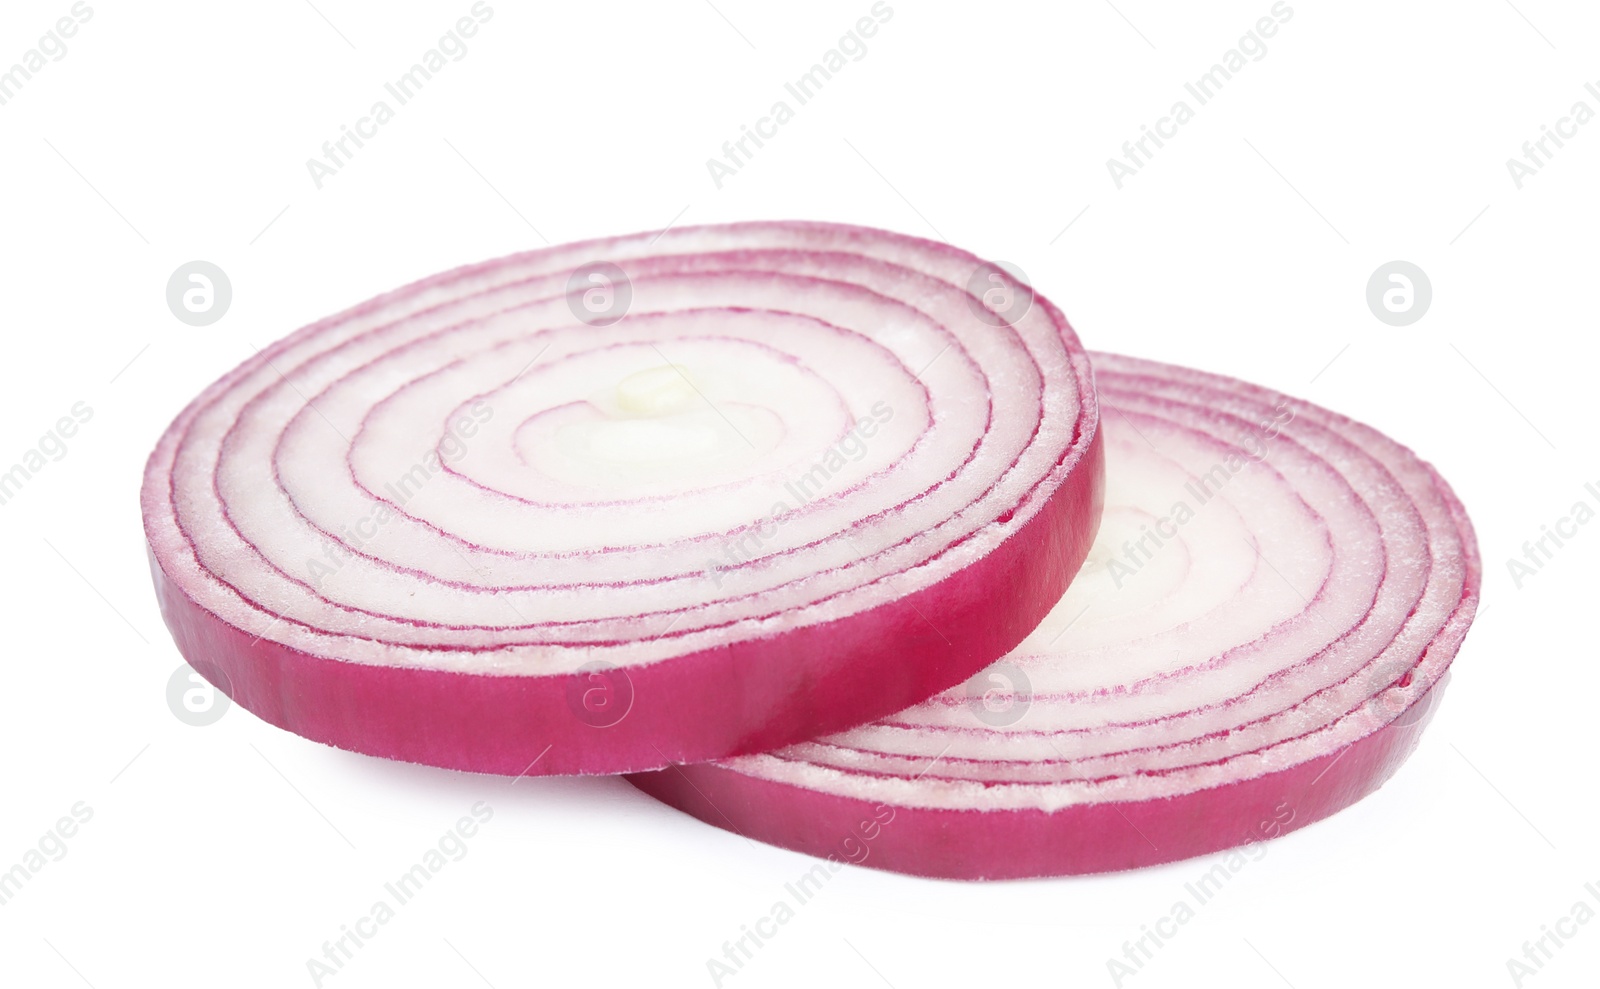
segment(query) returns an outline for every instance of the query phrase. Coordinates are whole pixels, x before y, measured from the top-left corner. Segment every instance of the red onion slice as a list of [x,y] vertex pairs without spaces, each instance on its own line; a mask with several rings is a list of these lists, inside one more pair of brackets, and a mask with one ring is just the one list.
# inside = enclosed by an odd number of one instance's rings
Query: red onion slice
[[[620,772],[768,749],[885,715],[960,681],[1016,645],[1052,606],[1085,556],[1100,512],[1101,454],[1087,359],[1061,312],[998,269],[944,245],[862,228],[804,222],[687,228],[552,248],[452,271],[388,294],[297,332],[215,382],[175,420],[149,460],[142,494],[146,529],[162,611],[185,657],[242,705],[280,727],[346,749],[445,767],[497,773]],[[986,308],[969,287],[976,273],[1014,305]]]
[[1481,566],[1470,522],[1443,479],[1407,449],[1367,427],[1323,409],[1220,376],[1105,353],[1092,356],[1103,409],[1108,466],[1105,515],[1084,569],[1045,621],[1008,657],[967,683],[878,722],[765,754],[629,777],[642,790],[706,821],[780,846],[918,875],[972,879],[1018,878],[1118,870],[1205,854],[1303,827],[1356,801],[1386,780],[1415,746],[1477,605]]

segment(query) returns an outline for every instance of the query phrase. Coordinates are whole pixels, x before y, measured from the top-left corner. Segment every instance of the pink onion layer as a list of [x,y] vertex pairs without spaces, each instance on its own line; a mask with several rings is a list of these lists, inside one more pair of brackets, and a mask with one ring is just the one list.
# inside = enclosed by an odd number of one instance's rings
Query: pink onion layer
[[1095,544],[1080,574],[1049,616],[1015,651],[968,683],[877,722],[764,754],[631,776],[634,786],[701,819],[783,847],[917,875],[970,879],[1018,878],[1118,870],[1201,855],[1284,833],[1330,815],[1378,788],[1413,750],[1476,608],[1481,565],[1469,520],[1444,480],[1410,451],[1372,429],[1321,408],[1224,377],[1116,355],[1092,355],[1105,419],[1106,507]]
[[[1102,460],[1088,360],[1060,311],[991,265],[944,245],[871,229],[799,222],[685,228],[551,248],[455,270],[389,293],[292,334],[211,385],[169,427],[148,462],[141,498],[155,584],[165,619],[185,657],[240,704],[270,722],[320,742],[389,758],[497,774],[624,772],[764,750],[871,720],[959,682],[1018,644],[1055,603],[1087,553],[1100,512]],[[1014,304],[999,318],[973,294],[974,275]]]

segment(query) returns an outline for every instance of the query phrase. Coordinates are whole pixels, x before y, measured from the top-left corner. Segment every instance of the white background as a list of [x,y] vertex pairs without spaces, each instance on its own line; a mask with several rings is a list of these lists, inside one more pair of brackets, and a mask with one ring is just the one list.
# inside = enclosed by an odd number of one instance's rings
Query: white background
[[[180,723],[164,694],[180,659],[161,625],[146,570],[136,491],[144,457],[165,424],[202,386],[268,342],[314,319],[441,268],[550,243],[682,223],[777,217],[838,219],[938,237],[1019,266],[1066,310],[1086,343],[1250,378],[1375,423],[1441,467],[1473,514],[1485,558],[1484,603],[1439,714],[1417,753],[1379,793],[1334,818],[1270,844],[1129,986],[1509,986],[1506,962],[1600,881],[1594,822],[1596,523],[1518,590],[1505,565],[1597,482],[1595,296],[1600,120],[1587,126],[1519,191],[1504,163],[1600,82],[1600,11],[1577,2],[1291,3],[1293,20],[1120,191],[1105,166],[1271,7],[1270,1],[929,4],[892,0],[894,19],[720,191],[704,165],[865,14],[870,0],[522,4],[493,0],[494,19],[320,192],[304,166],[469,9],[470,2],[93,3],[94,17],[0,112],[0,293],[5,351],[0,461],[8,467],[79,400],[95,410],[68,450],[1,508],[8,647],[0,696],[0,869],[13,865],[78,800],[95,816],[0,914],[0,952],[7,986],[308,986],[307,964],[478,800],[495,818],[328,986],[711,986],[705,961],[768,910],[811,861],[699,824],[611,779],[497,780],[384,762],[313,745],[236,709],[205,729]],[[1105,961],[1168,910],[1209,863],[1192,861],[1115,876],[984,885],[932,882],[854,868],[838,874],[727,986],[1113,985]],[[1432,277],[1433,307],[1412,327],[1386,327],[1365,308],[1367,276],[1393,258],[1416,262]],[[183,326],[165,308],[167,276],[198,257],[232,276],[233,308],[213,327]],[[23,54],[71,4],[10,0],[0,10],[0,69]],[[1600,964],[1600,923],[1590,924],[1528,986],[1592,986]]]

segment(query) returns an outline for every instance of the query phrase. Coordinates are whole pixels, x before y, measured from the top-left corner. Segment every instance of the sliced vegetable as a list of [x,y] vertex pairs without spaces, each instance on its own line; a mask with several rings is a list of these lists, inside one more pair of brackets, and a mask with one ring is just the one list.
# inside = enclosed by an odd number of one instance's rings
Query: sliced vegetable
[[[306,328],[250,359],[209,388],[175,420],[149,460],[142,496],[157,595],[181,652],[237,702],[266,720],[320,742],[390,758],[499,774],[620,772],[757,751],[868,721],[957,683],[1014,647],[1048,611],[1084,558],[1099,515],[1101,468],[1097,415],[1086,357],[1061,312],[995,267],[944,245],[862,228],[802,222],[686,228],[558,247],[459,269],[390,293]],[[977,271],[993,301],[977,300],[967,286]]]
[[632,776],[637,787],[712,824],[784,847],[924,876],[990,879],[1102,872],[1202,855],[1295,830],[1344,808],[1384,783],[1416,745],[1477,606],[1481,561],[1461,503],[1433,469],[1395,441],[1332,412],[1217,375],[1106,354],[1092,355],[1103,408],[1108,467],[1105,514],[1085,568],[1042,625],[1002,661],[961,686],[871,724],[765,754]]

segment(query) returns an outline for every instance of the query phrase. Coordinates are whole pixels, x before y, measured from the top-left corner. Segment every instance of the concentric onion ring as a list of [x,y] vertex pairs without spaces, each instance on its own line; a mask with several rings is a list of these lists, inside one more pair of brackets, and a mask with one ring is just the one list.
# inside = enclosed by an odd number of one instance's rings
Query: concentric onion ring
[[[396,291],[299,331],[215,382],[175,420],[148,462],[142,497],[153,572],[165,618],[186,658],[248,710],[305,737],[365,753],[454,768],[499,773],[622,772],[767,749],[878,717],[955,684],[1015,646],[1051,607],[1086,554],[1099,513],[1101,458],[1087,359],[1061,312],[992,266],[944,245],[862,228],[800,222],[679,229],[552,248],[452,271]],[[977,272],[1023,306],[982,306],[968,286]]]
[[1090,873],[1176,860],[1275,836],[1332,814],[1380,786],[1414,748],[1477,606],[1481,564],[1469,520],[1443,479],[1408,450],[1369,428],[1315,406],[1211,374],[1107,354],[1092,356],[1103,409],[1108,466],[1105,515],[1084,569],[1046,620],[1011,654],[972,681],[873,724],[762,755],[629,777],[642,790],[707,821],[782,846],[922,876],[982,879]]

